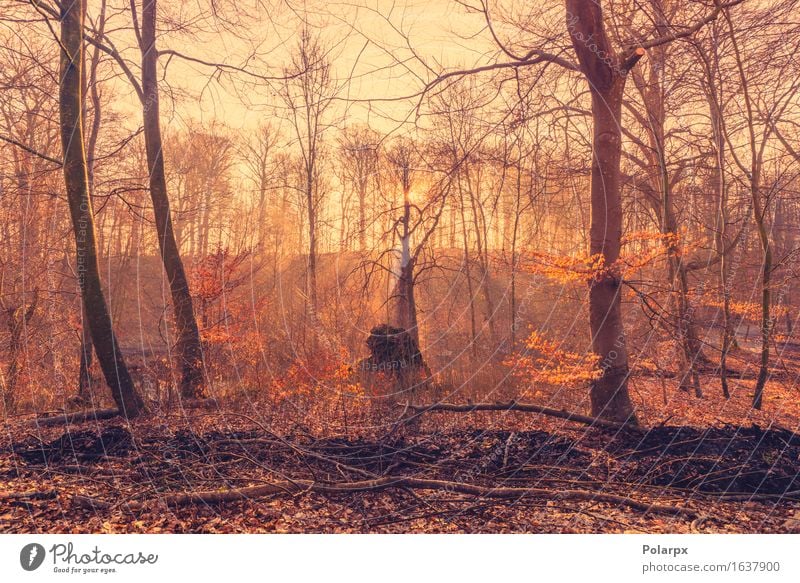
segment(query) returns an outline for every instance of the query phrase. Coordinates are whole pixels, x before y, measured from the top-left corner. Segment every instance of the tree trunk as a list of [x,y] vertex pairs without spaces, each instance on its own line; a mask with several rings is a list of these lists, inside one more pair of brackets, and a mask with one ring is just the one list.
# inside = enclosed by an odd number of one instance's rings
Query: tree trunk
[[[620,258],[622,223],[622,209],[620,187],[620,166],[621,144],[620,119],[623,83],[616,80],[608,90],[592,89],[593,149],[591,189],[590,255],[603,255],[606,267],[612,265]],[[620,422],[636,420],[628,393],[627,383],[629,372],[627,348],[621,313],[620,277],[613,269],[606,269],[590,283],[589,306],[593,350],[600,360],[602,376],[593,383],[591,390],[592,415]]]
[[514,209],[512,228],[511,245],[510,301],[510,316],[511,320],[510,331],[510,351],[516,349],[516,335],[519,324],[520,324],[517,312],[516,280],[519,260],[517,251],[520,221],[522,188],[522,152],[520,148],[519,157],[516,163],[516,179]]
[[716,156],[716,180],[719,214],[719,224],[715,241],[716,250],[720,257],[720,280],[722,291],[723,315],[723,327],[720,358],[720,376],[723,395],[725,399],[730,399],[730,394],[728,380],[727,357],[730,350],[734,334],[731,310],[731,300],[730,267],[726,251],[728,219],[728,206],[724,168],[724,155],[725,141],[721,119],[721,113],[716,105],[719,101],[714,98],[711,106]]
[[[651,64],[648,80],[641,71],[634,71],[632,77],[642,98],[645,111],[643,118],[647,121],[642,125],[648,137],[649,149],[642,148],[647,163],[657,169],[657,174],[649,178],[654,200],[658,200],[660,204],[654,207],[660,218],[660,229],[664,238],[663,245],[667,259],[668,282],[670,289],[669,299],[670,313],[664,319],[666,332],[674,338],[680,358],[679,389],[686,392],[692,386],[697,397],[702,397],[697,361],[703,357],[689,298],[688,276],[679,234],[672,184],[667,161],[666,119],[667,115],[666,90],[667,51],[665,44],[652,49],[650,55]],[[664,8],[662,0],[649,0],[656,16],[656,29],[660,35],[665,36],[671,31],[664,15]]]
[[317,234],[317,225],[316,208],[314,202],[314,178],[313,176],[314,170],[312,165],[307,171],[306,184],[306,202],[308,209],[308,225],[309,249],[307,271],[307,293],[309,305],[309,312],[311,320],[311,324],[316,328],[318,316],[317,279],[317,249],[318,245]]
[[266,162],[264,161],[259,178],[259,197],[257,234],[258,232],[257,248],[260,253],[264,253],[266,246],[267,231],[266,226],[267,219],[266,215],[267,205],[267,200],[268,178],[265,166]]
[[80,347],[80,357],[79,376],[78,391],[77,396],[80,403],[84,404],[93,402],[91,386],[92,379],[91,374],[91,368],[93,356],[92,349],[91,337],[88,325],[88,314],[83,303],[81,307],[82,319],[82,323]]
[[616,58],[604,29],[602,10],[599,3],[592,0],[566,0],[567,27],[583,73],[589,83],[592,101],[593,141],[591,184],[591,196],[590,254],[604,257],[605,267],[590,282],[589,298],[590,326],[592,337],[592,347],[600,362],[601,375],[591,386],[592,416],[620,422],[637,423],[627,386],[629,371],[627,350],[621,311],[620,293],[621,277],[613,267],[621,254],[622,212],[620,171],[621,145],[621,109],[627,68],[631,68],[643,53],[638,51],[621,63],[622,59]]
[[359,241],[359,251],[362,253],[366,252],[367,247],[366,204],[367,189],[366,180],[362,180],[362,184],[359,185],[358,201],[359,205],[358,223]]
[[[672,302],[675,308],[675,329],[677,343],[682,362],[679,385],[680,390],[688,391],[691,385],[697,398],[703,397],[696,361],[701,357],[700,344],[689,302],[688,285],[688,277],[680,242],[676,240],[666,239],[665,244],[667,253],[668,273]],[[660,188],[662,199],[662,235],[678,238],[678,228],[669,174],[666,159],[664,131],[664,109],[663,96],[661,94],[656,109],[659,115],[650,117],[653,124],[654,142],[658,163]]]
[[[696,361],[700,356],[700,345],[688,299],[688,277],[679,242],[667,239],[665,243],[668,257],[668,272],[672,301],[675,307],[675,329],[677,344],[681,355],[682,367],[679,384],[680,390],[688,391],[691,386],[694,390],[695,396],[699,398],[703,397]],[[667,171],[665,156],[663,150],[659,154],[659,163],[661,178],[662,204],[662,234],[677,237],[678,233],[671,188]]]
[[[92,105],[92,123],[89,129],[86,147],[89,197],[92,202],[95,194],[94,181],[94,161],[96,157],[96,149],[102,118],[102,112],[97,77],[97,71],[100,60],[100,51],[99,47],[94,47],[87,76],[85,67],[83,67],[82,78],[84,92],[88,92],[90,96]],[[88,318],[85,306],[81,303],[81,317],[82,321],[80,345],[80,359],[77,400],[81,404],[88,404],[93,402],[91,387],[91,367],[93,358],[91,337],[88,325]],[[105,29],[106,17],[106,1],[102,0],[100,12],[97,22],[97,39],[102,38]],[[87,110],[85,97],[82,101],[82,109],[85,121]]]
[[772,250],[766,223],[766,209],[762,205],[759,188],[760,175],[758,171],[753,172],[751,186],[755,217],[763,255],[763,260],[761,272],[761,347],[759,372],[754,391],[753,408],[761,410],[762,406],[764,388],[769,378],[770,340],[772,322],[770,310],[771,294]]
[[410,211],[409,188],[407,185],[404,189],[404,214],[402,219],[401,252],[399,272],[393,295],[395,308],[394,313],[394,321],[395,325],[408,331],[419,348],[420,345],[414,290],[414,260],[411,256],[410,243]]
[[749,83],[733,24],[728,12],[724,11],[729,30],[747,115],[746,126],[748,131],[750,155],[750,166],[748,175],[753,215],[757,227],[762,254],[761,279],[761,351],[759,372],[754,391],[753,408],[761,410],[764,388],[769,377],[769,367],[770,351],[769,344],[772,324],[770,311],[771,295],[772,250],[769,231],[766,223],[768,200],[762,200],[761,191],[761,179],[763,155],[767,142],[767,133],[763,138],[759,149],[757,142],[755,129],[757,122],[756,112],[750,93]]
[[68,201],[76,242],[77,270],[82,299],[87,310],[89,328],[97,357],[120,413],[130,418],[134,417],[144,410],[144,404],[136,391],[118,345],[101,285],[93,213],[89,196],[87,163],[84,144],[82,94],[83,44],[83,25],[85,9],[81,2],[63,4],[61,11],[61,46],[59,95],[60,125],[64,161],[63,168]]
[[495,335],[494,330],[494,303],[491,295],[489,263],[488,258],[488,236],[479,190],[481,181],[479,174],[473,184],[470,174],[470,166],[465,164],[464,168],[470,202],[472,218],[476,237],[476,248],[481,274],[479,285],[485,302],[485,322],[488,332],[490,344],[494,342]]
[[9,345],[9,360],[7,368],[5,386],[0,387],[2,391],[1,395],[6,413],[14,410],[16,405],[16,392],[18,379],[24,365],[20,363],[20,355],[23,351],[24,338],[27,326],[34,314],[38,298],[35,296],[27,308],[24,303],[19,306],[6,309],[8,321]]
[[177,350],[180,360],[181,378],[180,393],[183,398],[200,398],[206,396],[201,342],[188,281],[174,233],[166,182],[160,121],[157,67],[158,53],[155,46],[156,0],[144,0],[142,7],[141,37],[143,109],[144,131],[148,168],[150,175],[150,192],[153,205],[160,252],[170,289],[178,337]]
[[461,219],[461,224],[463,247],[463,255],[464,273],[467,285],[467,299],[469,307],[470,317],[470,345],[472,358],[477,362],[478,356],[478,351],[477,326],[475,308],[475,296],[472,283],[471,260],[469,252],[469,241],[466,220],[466,216],[464,210],[464,200],[460,177],[457,177],[459,188],[459,208]]

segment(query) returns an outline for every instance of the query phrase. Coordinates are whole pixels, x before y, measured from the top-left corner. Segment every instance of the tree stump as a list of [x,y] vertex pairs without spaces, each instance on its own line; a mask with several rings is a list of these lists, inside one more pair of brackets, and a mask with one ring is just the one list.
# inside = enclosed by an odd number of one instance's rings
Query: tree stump
[[416,405],[416,401],[421,389],[426,383],[430,373],[414,337],[405,329],[381,323],[372,329],[366,343],[370,351],[370,356],[360,361],[358,366],[372,399],[373,413],[383,420],[392,409],[402,409],[405,403]]

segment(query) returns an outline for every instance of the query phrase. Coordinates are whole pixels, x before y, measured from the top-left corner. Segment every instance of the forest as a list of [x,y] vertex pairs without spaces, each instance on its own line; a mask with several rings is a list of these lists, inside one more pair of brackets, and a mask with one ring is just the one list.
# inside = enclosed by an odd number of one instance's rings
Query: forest
[[800,533],[800,333],[797,329],[800,263],[800,0],[173,0],[0,0],[0,533]]

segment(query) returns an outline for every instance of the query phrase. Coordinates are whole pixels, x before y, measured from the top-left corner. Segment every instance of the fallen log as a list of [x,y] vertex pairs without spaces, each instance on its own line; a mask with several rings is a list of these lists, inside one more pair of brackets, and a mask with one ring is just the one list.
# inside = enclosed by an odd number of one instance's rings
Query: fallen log
[[43,491],[13,492],[4,493],[0,494],[0,501],[16,501],[39,500],[49,500],[54,499],[58,496],[58,492],[55,490],[47,490]]
[[166,495],[154,500],[130,503],[125,506],[132,512],[159,503],[168,507],[177,507],[200,504],[215,504],[256,499],[272,495],[311,492],[326,494],[336,494],[362,492],[373,492],[393,488],[445,491],[489,498],[519,498],[528,496],[539,497],[551,500],[573,500],[605,503],[628,507],[639,511],[682,516],[693,520],[699,514],[690,509],[676,506],[656,504],[624,496],[609,493],[575,489],[557,490],[529,487],[492,487],[466,483],[404,476],[390,477],[339,483],[324,483],[307,480],[282,481],[235,489],[200,491]]
[[44,427],[83,423],[88,421],[110,419],[119,415],[118,409],[95,409],[93,410],[76,412],[68,414],[45,417],[36,417],[28,423],[32,425]]
[[73,505],[77,508],[88,510],[99,511],[109,510],[113,506],[111,503],[87,496],[79,495],[73,495],[71,500]]
[[414,406],[408,404],[408,409],[414,411],[413,417],[432,412],[463,412],[492,411],[514,411],[541,414],[600,428],[618,430],[642,432],[647,430],[631,423],[620,423],[580,414],[568,411],[549,408],[533,404],[512,401],[505,403],[473,403],[463,404],[441,403]]

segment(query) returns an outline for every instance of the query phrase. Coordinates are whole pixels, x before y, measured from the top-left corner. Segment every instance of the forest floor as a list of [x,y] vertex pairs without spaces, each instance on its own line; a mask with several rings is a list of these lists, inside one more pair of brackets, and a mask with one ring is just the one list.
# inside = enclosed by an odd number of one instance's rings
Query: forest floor
[[278,434],[253,417],[221,411],[152,416],[126,425],[119,419],[48,428],[36,426],[29,416],[8,422],[0,439],[0,532],[78,533],[83,532],[494,532],[566,533],[593,532],[797,532],[800,528],[800,401],[790,380],[771,382],[763,411],[749,410],[751,383],[737,381],[732,400],[723,400],[714,377],[703,377],[706,395],[702,400],[672,389],[667,404],[663,404],[663,382],[648,378],[636,378],[631,385],[646,430],[601,430],[554,418],[517,412],[429,413],[415,434],[400,431],[382,438],[315,434],[304,428]]

